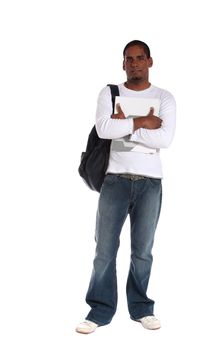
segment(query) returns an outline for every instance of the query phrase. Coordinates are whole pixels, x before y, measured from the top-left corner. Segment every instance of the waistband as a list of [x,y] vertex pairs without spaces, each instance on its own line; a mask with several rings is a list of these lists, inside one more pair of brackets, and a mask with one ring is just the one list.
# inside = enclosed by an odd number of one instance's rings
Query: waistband
[[115,174],[109,173],[106,175],[114,175],[124,178],[128,179],[132,181],[135,181],[143,179],[147,179],[148,177],[142,175],[130,174],[125,174],[127,173],[123,174]]

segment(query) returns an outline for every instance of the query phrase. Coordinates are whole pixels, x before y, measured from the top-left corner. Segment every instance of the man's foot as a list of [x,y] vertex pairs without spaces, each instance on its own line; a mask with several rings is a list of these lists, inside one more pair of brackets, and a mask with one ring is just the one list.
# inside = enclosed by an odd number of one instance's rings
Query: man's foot
[[151,330],[155,330],[161,328],[161,326],[160,321],[156,318],[154,317],[156,316],[148,316],[141,318],[137,320],[137,321],[141,323],[144,328]]
[[97,324],[88,320],[85,320],[85,321],[79,324],[76,328],[76,332],[84,334],[89,334],[95,331],[98,326]]

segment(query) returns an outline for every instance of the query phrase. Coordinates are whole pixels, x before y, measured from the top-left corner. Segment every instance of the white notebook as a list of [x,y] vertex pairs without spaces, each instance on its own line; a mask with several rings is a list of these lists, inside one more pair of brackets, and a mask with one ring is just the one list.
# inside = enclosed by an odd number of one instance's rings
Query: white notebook
[[[154,115],[157,116],[159,115],[160,103],[160,99],[150,98],[136,98],[130,97],[116,96],[115,101],[115,112],[117,112],[116,108],[116,104],[119,103],[122,110],[126,118],[130,117],[135,118],[142,116],[146,116],[150,112],[150,108],[153,107],[154,109]],[[132,135],[129,135],[122,138],[112,140],[111,150],[115,152],[136,152],[148,154],[152,154],[156,153],[156,149],[145,146],[137,142],[131,141]]]
[[145,116],[149,113],[151,107],[155,108],[154,109],[154,115],[157,116],[159,115],[160,101],[159,99],[151,98],[136,98],[130,97],[116,96],[115,101],[115,110],[117,113],[116,108],[116,104],[119,103],[123,112],[124,112],[125,116],[125,117],[132,116],[132,117]]

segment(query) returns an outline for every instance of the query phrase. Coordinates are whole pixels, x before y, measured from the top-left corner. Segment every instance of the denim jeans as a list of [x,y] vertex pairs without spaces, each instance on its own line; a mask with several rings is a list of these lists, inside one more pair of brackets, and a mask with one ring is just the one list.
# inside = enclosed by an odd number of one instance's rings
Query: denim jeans
[[152,264],[152,250],[155,232],[160,212],[161,206],[162,190],[161,179],[147,178],[135,181],[118,176],[114,174],[106,175],[100,194],[96,222],[96,253],[93,266],[93,270],[89,286],[86,297],[86,302],[90,305],[91,309],[86,319],[94,322],[101,326],[110,323],[116,311],[117,305],[117,291],[116,260],[121,230],[127,216],[129,214],[131,229],[131,260],[126,289],[129,314],[132,319],[136,319],[153,314],[154,301],[147,297],[147,290]]

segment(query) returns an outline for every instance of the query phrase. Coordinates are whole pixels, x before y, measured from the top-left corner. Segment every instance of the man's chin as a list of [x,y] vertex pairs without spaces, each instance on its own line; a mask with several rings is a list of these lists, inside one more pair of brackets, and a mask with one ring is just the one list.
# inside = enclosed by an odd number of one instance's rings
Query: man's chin
[[132,77],[134,78],[130,78],[129,81],[130,83],[134,84],[139,83],[142,79],[142,77]]

